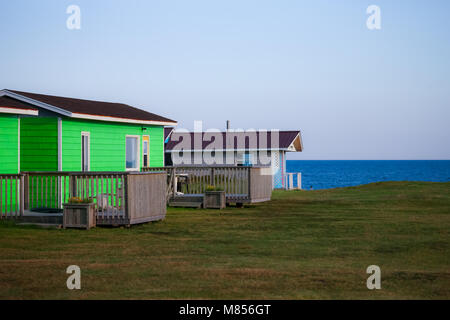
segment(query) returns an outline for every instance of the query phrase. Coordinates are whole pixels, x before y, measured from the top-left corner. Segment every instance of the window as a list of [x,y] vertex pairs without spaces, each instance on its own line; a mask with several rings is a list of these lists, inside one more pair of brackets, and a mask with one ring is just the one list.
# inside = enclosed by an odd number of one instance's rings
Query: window
[[82,132],[81,135],[81,170],[84,171],[89,171],[90,169],[90,133],[88,132]]
[[139,170],[139,137],[137,136],[126,136],[126,170]]
[[244,153],[243,158],[244,166],[252,166],[253,164],[253,154],[249,153],[250,152],[245,152],[245,155]]
[[252,166],[253,164],[253,154],[247,151],[245,152],[238,152],[236,153],[237,161],[237,165],[240,166]]
[[143,167],[149,167],[149,136],[143,136]]

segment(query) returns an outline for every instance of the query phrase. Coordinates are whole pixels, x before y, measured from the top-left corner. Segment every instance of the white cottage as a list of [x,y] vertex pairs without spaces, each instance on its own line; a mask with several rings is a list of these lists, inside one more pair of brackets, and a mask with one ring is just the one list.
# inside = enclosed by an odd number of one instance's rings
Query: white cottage
[[269,166],[272,168],[273,180],[273,188],[279,189],[287,187],[286,170],[286,152],[301,152],[303,148],[300,131],[246,131],[228,130],[224,132],[183,132],[175,131],[171,128],[165,128],[165,157],[165,166]]

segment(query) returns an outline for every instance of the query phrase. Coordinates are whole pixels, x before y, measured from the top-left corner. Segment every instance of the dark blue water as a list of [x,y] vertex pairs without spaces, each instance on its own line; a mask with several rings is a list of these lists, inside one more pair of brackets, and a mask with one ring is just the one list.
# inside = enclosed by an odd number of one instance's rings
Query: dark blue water
[[404,160],[400,160],[396,161],[392,160],[341,160],[287,160],[287,172],[302,172],[302,185],[303,189],[310,189],[311,185],[315,189],[323,189],[340,187],[353,186],[381,181],[424,181],[445,182],[450,181],[450,160]]

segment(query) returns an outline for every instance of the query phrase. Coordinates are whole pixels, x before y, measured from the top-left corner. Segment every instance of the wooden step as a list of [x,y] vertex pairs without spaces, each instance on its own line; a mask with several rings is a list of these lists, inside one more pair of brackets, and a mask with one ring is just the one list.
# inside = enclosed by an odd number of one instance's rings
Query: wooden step
[[179,202],[198,202],[202,203],[203,201],[203,196],[192,195],[188,196],[187,195],[185,196],[178,196],[170,198],[170,200],[168,200],[172,203]]
[[195,208],[201,208],[202,206],[202,202],[186,201],[185,202],[179,201],[173,201],[175,202],[170,201],[169,204],[170,207],[178,207]]
[[43,228],[61,228],[62,226],[62,224],[46,223],[36,223],[24,222],[20,222],[22,223],[18,223],[18,225],[28,226],[27,225],[35,226]]
[[44,224],[52,224],[59,225],[63,223],[63,215],[61,214],[28,214],[30,215],[25,215],[17,219],[22,223]]

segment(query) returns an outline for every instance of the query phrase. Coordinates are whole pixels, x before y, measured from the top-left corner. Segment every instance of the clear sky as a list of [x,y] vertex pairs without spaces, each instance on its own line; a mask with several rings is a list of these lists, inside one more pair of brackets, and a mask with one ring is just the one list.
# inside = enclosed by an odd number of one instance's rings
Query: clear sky
[[[290,159],[450,159],[450,1],[318,0],[303,1],[231,0],[168,0],[154,1],[70,0],[10,1],[2,0],[0,6],[0,88],[4,88],[96,100],[123,102],[177,120],[182,128],[193,129],[193,120],[203,120],[205,128],[224,128],[226,119],[231,120],[232,128],[301,129],[305,151],[290,155]],[[81,30],[70,30],[66,27],[67,7],[74,4],[81,8]],[[366,8],[373,3],[381,8],[381,30],[368,30]]]

